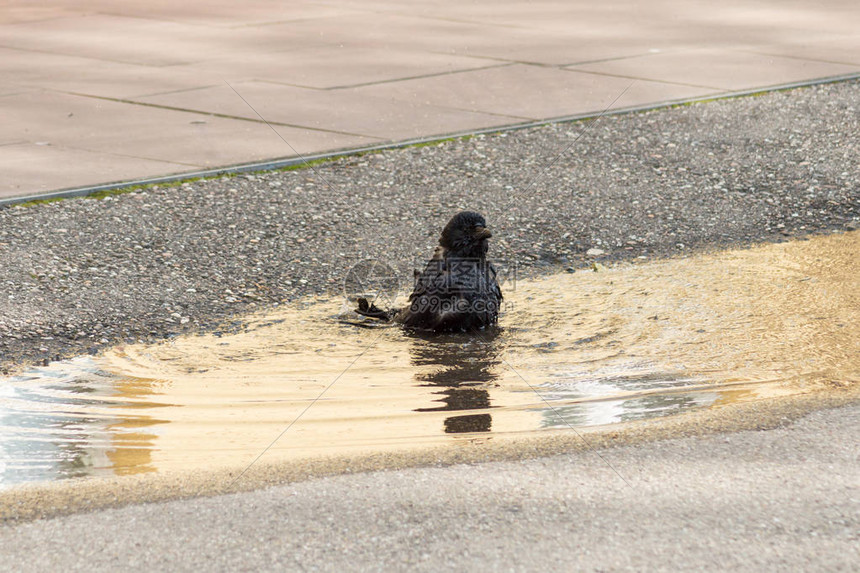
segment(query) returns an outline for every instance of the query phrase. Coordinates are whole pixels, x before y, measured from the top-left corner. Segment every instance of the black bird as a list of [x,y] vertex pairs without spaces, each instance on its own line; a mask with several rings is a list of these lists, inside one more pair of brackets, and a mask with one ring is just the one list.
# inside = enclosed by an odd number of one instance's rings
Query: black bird
[[486,225],[484,217],[473,211],[464,211],[455,215],[442,231],[438,247],[422,273],[417,273],[414,289],[409,298],[409,305],[398,311],[384,311],[369,303],[364,299],[359,299],[358,313],[381,320],[393,320],[411,328],[441,332],[469,331],[496,325],[502,296],[495,268],[486,258],[488,247],[487,239],[492,236]]

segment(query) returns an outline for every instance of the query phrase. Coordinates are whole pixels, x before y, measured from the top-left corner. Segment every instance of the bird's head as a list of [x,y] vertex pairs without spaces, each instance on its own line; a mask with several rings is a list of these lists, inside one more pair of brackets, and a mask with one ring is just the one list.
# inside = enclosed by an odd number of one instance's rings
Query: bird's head
[[470,211],[462,211],[454,216],[445,227],[440,238],[440,243],[451,255],[466,258],[482,258],[486,255],[488,248],[487,239],[492,236],[491,232],[487,229],[484,217],[478,213]]

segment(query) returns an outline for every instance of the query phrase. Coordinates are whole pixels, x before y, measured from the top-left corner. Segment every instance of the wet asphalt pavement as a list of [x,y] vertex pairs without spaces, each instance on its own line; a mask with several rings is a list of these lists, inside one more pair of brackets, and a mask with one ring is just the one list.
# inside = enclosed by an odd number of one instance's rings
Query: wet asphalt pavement
[[860,439],[860,406],[816,412],[784,428],[670,440],[602,450],[602,458],[590,451],[522,461],[410,469],[339,476],[227,496],[131,506],[0,527],[0,569],[23,571],[62,570],[66,571],[151,570],[437,571],[442,570],[542,571],[563,570],[620,571],[734,570],[856,571],[860,564],[860,488],[857,469]]

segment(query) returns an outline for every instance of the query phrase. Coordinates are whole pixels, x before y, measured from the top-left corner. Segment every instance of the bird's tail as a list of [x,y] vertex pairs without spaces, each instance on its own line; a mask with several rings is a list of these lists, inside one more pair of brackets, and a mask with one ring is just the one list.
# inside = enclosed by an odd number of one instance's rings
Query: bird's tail
[[388,322],[392,319],[394,312],[392,311],[385,311],[377,307],[372,303],[368,302],[367,298],[358,298],[358,309],[355,310],[358,314],[386,322]]

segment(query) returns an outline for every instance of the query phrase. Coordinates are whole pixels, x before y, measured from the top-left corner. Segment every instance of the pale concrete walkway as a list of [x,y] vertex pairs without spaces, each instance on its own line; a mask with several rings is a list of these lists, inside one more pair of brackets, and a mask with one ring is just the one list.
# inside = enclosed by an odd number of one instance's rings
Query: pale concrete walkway
[[[603,110],[630,85],[614,107],[625,107],[860,72],[860,5],[854,0],[824,0],[806,3],[777,0],[706,2],[607,0],[599,3],[550,0],[526,3],[500,0],[417,2],[332,0],[327,3],[207,0],[119,2],[109,0],[45,1],[9,0],[0,10],[0,198],[46,191],[354,147]],[[289,146],[263,124],[251,106],[276,127]]]

